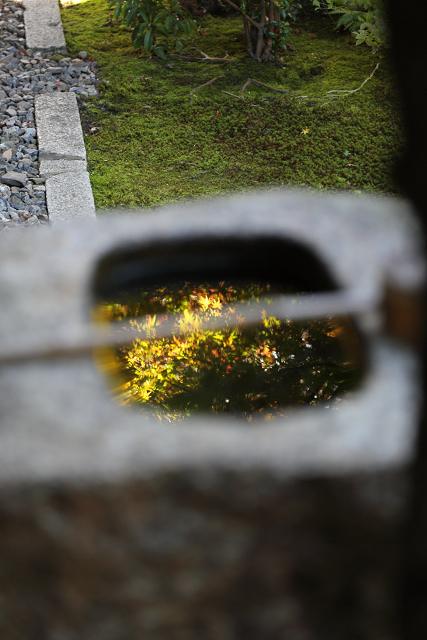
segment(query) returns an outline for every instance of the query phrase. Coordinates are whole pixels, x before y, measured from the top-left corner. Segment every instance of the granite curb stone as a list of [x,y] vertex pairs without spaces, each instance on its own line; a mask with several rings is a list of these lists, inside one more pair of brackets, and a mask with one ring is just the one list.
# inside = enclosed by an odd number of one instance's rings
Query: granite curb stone
[[46,179],[46,186],[47,204],[51,223],[64,222],[87,219],[95,217],[95,207],[87,168],[86,155],[76,96],[72,92],[37,96],[35,103],[39,145],[40,175]]
[[76,96],[70,93],[46,94],[36,97],[35,102],[36,121],[38,134],[39,147],[40,175],[60,173],[69,170],[66,163],[73,162],[76,169],[75,161],[79,162],[83,171],[87,170],[86,155]]
[[25,25],[27,46],[43,52],[53,51],[66,54],[66,45],[60,16],[59,7],[57,0],[24,0],[23,4],[25,9],[24,18]]
[[49,212],[49,219],[52,224],[58,223],[96,219],[95,206],[90,183],[89,173],[86,171],[68,171],[60,173],[46,180],[46,190],[47,204]]

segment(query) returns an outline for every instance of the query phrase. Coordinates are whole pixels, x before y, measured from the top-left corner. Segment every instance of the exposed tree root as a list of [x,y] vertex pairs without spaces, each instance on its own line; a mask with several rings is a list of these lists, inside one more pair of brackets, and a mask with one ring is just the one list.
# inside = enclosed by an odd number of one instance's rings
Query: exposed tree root
[[194,61],[209,62],[216,63],[229,62],[233,62],[237,60],[234,58],[229,58],[228,54],[221,58],[210,57],[200,50],[198,50],[203,57],[187,56],[175,54],[171,54],[172,56],[177,57],[185,61],[193,62]]
[[194,179],[201,176],[206,174],[210,172],[212,172],[212,170],[207,170],[190,177],[187,179]]
[[268,85],[257,80],[250,78],[248,78],[248,79],[241,89],[242,93],[243,95],[243,93],[250,84],[255,84],[283,94],[289,94],[294,92],[290,91],[278,89],[270,85]]
[[351,90],[331,90],[327,92],[328,94],[335,93],[345,93],[350,94],[354,93],[358,91],[371,79],[378,68],[380,64],[380,62],[379,61],[370,76],[364,80],[364,82],[357,89]]
[[[255,79],[248,78],[241,90],[242,96],[249,85],[254,84],[282,94],[290,94],[294,91],[283,90],[261,82]],[[364,85],[372,78],[381,63],[378,62],[372,73],[363,82],[359,87],[353,90],[331,90],[326,93],[329,94],[344,94],[349,95],[355,93],[363,88]],[[224,75],[216,77],[209,81],[197,87],[190,92],[190,105],[192,102],[196,91],[211,84],[220,78],[224,77]],[[216,59],[210,58],[200,51],[200,53],[206,58],[191,58],[197,60],[226,61],[226,59]],[[324,97],[324,96],[302,96],[294,96],[294,99],[304,99],[308,98],[312,99]],[[334,95],[329,102],[322,104],[321,107],[325,106],[341,96]],[[240,97],[225,91],[224,92],[235,97]]]
[[243,96],[241,96],[222,90],[221,91],[226,94],[234,97],[238,99],[243,99]]
[[202,88],[212,84],[212,83],[221,78],[225,76],[224,75],[220,75],[197,87],[193,89],[190,93],[190,104],[191,104],[194,98],[194,96],[195,92],[196,92]]
[[[361,85],[357,88],[353,90],[331,90],[326,93],[329,94],[345,94],[343,95],[334,95],[330,96],[330,100],[320,105],[320,107],[327,106],[340,97],[344,97],[348,95],[353,94],[357,92],[362,89],[365,84],[371,79],[377,70],[381,62],[378,62],[376,66],[368,78],[365,79]],[[300,95],[302,96],[294,96],[294,99],[319,99],[327,97],[326,95],[317,96],[311,95],[306,96]]]

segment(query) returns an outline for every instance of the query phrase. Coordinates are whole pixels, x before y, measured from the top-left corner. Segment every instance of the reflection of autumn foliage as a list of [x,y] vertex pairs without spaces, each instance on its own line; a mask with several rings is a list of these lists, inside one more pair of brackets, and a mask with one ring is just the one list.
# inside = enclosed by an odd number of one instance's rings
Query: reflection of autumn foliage
[[[237,317],[238,324],[222,331],[200,331],[200,317],[222,316],[225,320],[235,319],[233,303],[258,300],[273,293],[269,286],[233,286],[224,282],[214,286],[185,284],[140,292],[137,299],[127,304],[106,304],[101,307],[103,318],[119,320],[146,315],[144,324],[139,326],[150,339],[135,340],[130,347],[117,350],[115,359],[126,379],[117,390],[122,404],[135,403],[157,407],[159,418],[180,419],[195,410],[246,416],[249,420],[257,416],[267,419],[286,414],[286,408],[291,405],[314,404],[321,400],[341,400],[361,375],[354,349],[355,331],[338,325],[331,320],[306,322],[302,325],[288,321],[284,322],[268,316],[268,303],[261,322],[256,327],[244,328],[244,316]],[[179,313],[172,338],[156,339],[156,328],[169,318],[171,313]],[[352,339],[346,348],[343,339],[350,331]]]

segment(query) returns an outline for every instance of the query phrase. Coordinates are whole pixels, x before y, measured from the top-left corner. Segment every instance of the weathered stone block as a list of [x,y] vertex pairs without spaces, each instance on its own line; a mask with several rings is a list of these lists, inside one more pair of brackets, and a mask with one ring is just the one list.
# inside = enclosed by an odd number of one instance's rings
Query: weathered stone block
[[[409,496],[408,473],[413,457],[419,398],[417,350],[387,335],[381,312],[385,282],[410,295],[424,282],[421,236],[409,206],[399,200],[334,197],[317,198],[292,192],[276,192],[183,206],[152,214],[101,216],[96,224],[58,225],[8,237],[0,253],[0,325],[5,329],[0,336],[0,591],[2,598],[1,636],[9,640],[140,640],[395,640],[394,618],[401,532]],[[304,244],[325,266],[339,287],[372,287],[376,307],[358,315],[358,326],[363,334],[370,368],[364,383],[337,412],[317,408],[294,411],[288,419],[259,425],[203,414],[174,425],[159,424],[150,416],[114,405],[90,351],[93,328],[90,313],[95,298],[94,281],[100,262],[116,252],[139,251],[142,256],[155,245],[230,238],[254,241],[262,236]]]

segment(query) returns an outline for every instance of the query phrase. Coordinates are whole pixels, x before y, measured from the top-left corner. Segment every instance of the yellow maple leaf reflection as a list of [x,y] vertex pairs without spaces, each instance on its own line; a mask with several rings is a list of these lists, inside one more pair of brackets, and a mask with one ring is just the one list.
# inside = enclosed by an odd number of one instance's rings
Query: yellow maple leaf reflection
[[[181,420],[195,411],[206,411],[244,416],[250,423],[254,415],[267,420],[284,415],[289,405],[312,404],[328,398],[344,399],[359,375],[358,343],[349,323],[335,322],[331,319],[294,323],[269,316],[266,309],[262,309],[260,323],[244,326],[244,310],[231,305],[263,300],[267,306],[272,291],[270,285],[261,283],[236,284],[225,282],[199,283],[183,282],[140,290],[132,299],[104,301],[96,312],[101,321],[133,319],[133,325],[141,331],[141,336],[127,345],[105,351],[101,365],[111,377],[115,376],[113,392],[120,403],[126,405],[135,403],[145,407],[150,406],[159,420]],[[203,330],[204,320],[219,316],[238,320],[238,325],[214,330]],[[164,323],[172,320],[174,328],[170,336],[162,338],[156,333]],[[346,332],[351,336],[351,346],[340,346]],[[278,286],[278,293],[283,293],[282,287]]]

